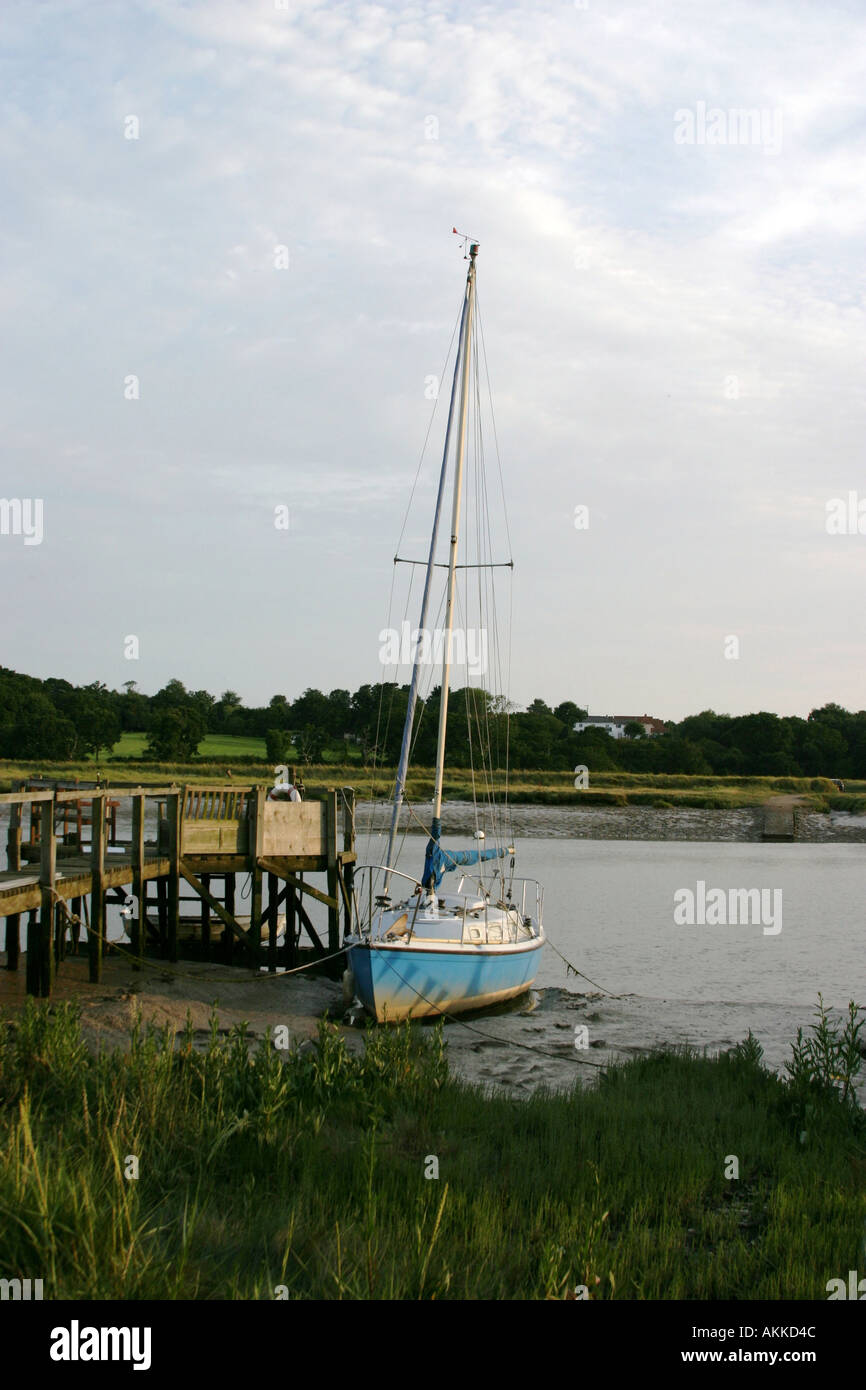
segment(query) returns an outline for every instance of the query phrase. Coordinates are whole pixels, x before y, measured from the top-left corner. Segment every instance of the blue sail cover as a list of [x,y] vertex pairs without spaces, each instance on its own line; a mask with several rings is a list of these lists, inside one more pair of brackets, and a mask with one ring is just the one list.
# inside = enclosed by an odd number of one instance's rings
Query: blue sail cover
[[461,850],[446,850],[441,847],[439,840],[441,833],[441,819],[434,819],[431,828],[431,836],[427,843],[422,883],[424,887],[431,890],[438,887],[445,873],[459,866],[472,865],[492,859],[504,857],[507,849]]

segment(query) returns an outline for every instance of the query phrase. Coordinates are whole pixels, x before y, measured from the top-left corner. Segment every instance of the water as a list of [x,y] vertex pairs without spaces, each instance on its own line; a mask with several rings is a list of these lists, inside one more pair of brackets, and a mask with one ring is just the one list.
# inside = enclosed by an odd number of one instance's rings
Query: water
[[[859,843],[745,843],[733,837],[747,812],[681,812],[693,833],[702,826],[724,832],[724,839],[686,838],[680,825],[678,839],[577,839],[573,817],[594,814],[525,806],[523,835],[518,837],[517,875],[537,878],[545,887],[545,924],[549,936],[563,954],[612,992],[656,996],[672,994],[697,1001],[752,1000],[774,1003],[811,1002],[820,987],[829,1002],[842,1006],[855,991],[866,1001],[866,976],[861,931],[866,899],[866,852]],[[762,924],[676,926],[674,919],[674,893],[687,887],[695,891],[699,879],[709,888],[778,890],[781,894],[781,930],[765,930]],[[413,834],[404,845],[400,868],[420,874],[425,840]],[[538,987],[562,985],[562,973],[552,952],[546,952]],[[359,858],[384,855],[384,836],[359,834]],[[472,845],[465,835],[443,837],[446,848]],[[671,814],[640,808],[619,808],[654,818]],[[556,837],[537,831],[552,819],[556,822]]]
[[[528,808],[518,846],[516,874],[538,878],[545,887],[544,918],[548,938],[531,1004],[470,1020],[477,1033],[453,1024],[448,1031],[452,1056],[467,1076],[524,1091],[540,1083],[563,1084],[594,1063],[664,1045],[686,1045],[714,1051],[737,1043],[751,1029],[764,1048],[766,1063],[780,1070],[798,1029],[812,1023],[819,990],[830,1007],[843,1011],[851,998],[866,1006],[866,973],[862,927],[866,897],[866,853],[861,843],[744,843],[733,838],[693,840],[584,839],[566,835],[568,813],[556,808]],[[695,893],[699,879],[710,889],[767,889],[766,906],[779,902],[781,930],[764,931],[771,919],[728,925],[676,925],[674,893],[687,888]],[[423,861],[423,838],[412,836],[405,844],[400,867],[417,874]],[[714,818],[731,813],[688,812],[694,829],[706,817],[712,829],[731,831]],[[550,818],[557,818],[557,836],[531,833]],[[586,1027],[588,1049],[575,1049],[575,1028]],[[553,946],[590,981],[569,975]],[[470,845],[465,836],[445,837],[446,848]],[[538,1048],[537,1057],[509,1046],[515,1040]],[[500,1040],[496,1047],[481,1041],[481,1032]]]
[[[526,842],[521,858],[525,868],[530,861],[545,885],[545,921],[552,940],[569,959],[577,958],[581,969],[614,992],[656,997],[668,995],[704,1002],[751,1000],[778,1004],[813,1001],[819,987],[831,1003],[843,1006],[855,991],[866,1003],[866,968],[862,941],[866,856],[860,845],[616,842],[545,840]],[[781,892],[781,929],[775,934],[767,916],[768,931],[760,924],[677,926],[674,921],[674,893],[685,887],[695,891],[699,879],[709,888],[765,888]],[[541,986],[562,983],[549,952],[538,982]]]

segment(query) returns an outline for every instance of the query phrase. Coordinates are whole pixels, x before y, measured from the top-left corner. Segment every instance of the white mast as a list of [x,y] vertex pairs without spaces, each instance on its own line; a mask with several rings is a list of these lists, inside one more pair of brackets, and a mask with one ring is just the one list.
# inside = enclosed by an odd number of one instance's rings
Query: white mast
[[437,829],[441,814],[446,730],[451,658],[451,640],[456,580],[456,567],[467,425],[469,373],[475,292],[475,262],[479,244],[472,243],[469,250],[468,295],[462,371],[460,408],[457,441],[452,521],[450,545],[445,631],[433,809],[433,835],[438,838]]
[[387,851],[385,859],[386,870],[383,887],[383,896],[388,893],[401,805],[403,801],[406,775],[408,767],[421,664],[421,642],[426,623],[432,584],[438,535],[443,503],[461,362],[460,354],[464,341],[464,331],[469,310],[470,286],[467,277],[453,378],[437,497],[419,621],[419,640],[416,648],[399,760],[397,770]]

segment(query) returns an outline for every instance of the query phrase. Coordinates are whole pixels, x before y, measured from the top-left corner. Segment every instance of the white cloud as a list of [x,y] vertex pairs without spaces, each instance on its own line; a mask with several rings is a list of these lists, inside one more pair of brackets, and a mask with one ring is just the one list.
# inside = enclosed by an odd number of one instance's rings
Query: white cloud
[[[785,698],[812,689],[806,649],[819,644],[822,610],[857,623],[860,550],[828,549],[809,526],[808,502],[862,479],[864,276],[862,272],[865,18],[846,6],[605,4],[465,5],[292,3],[290,10],[215,0],[98,9],[75,0],[4,13],[9,72],[0,152],[9,191],[0,300],[17,333],[7,345],[0,399],[8,422],[8,478],[36,477],[54,507],[76,517],[76,542],[97,560],[130,523],[150,536],[153,593],[161,593],[159,548],[176,544],[184,508],[196,506],[198,547],[210,533],[254,558],[259,501],[287,489],[305,516],[304,548],[284,552],[287,593],[301,581],[308,599],[296,630],[343,632],[302,683],[351,686],[377,673],[344,611],[347,576],[357,573],[352,609],[373,629],[386,603],[391,555],[429,416],[423,383],[441,367],[459,305],[463,269],[451,225],[481,238],[480,293],[526,615],[544,598],[553,621],[584,628],[581,651],[526,629],[524,670],[546,670],[553,701],[585,688],[586,650],[615,632],[621,655],[607,658],[607,704],[645,706],[639,680],[650,681],[667,716],[714,704],[715,665],[695,666],[677,635],[685,604],[713,611],[732,567],[760,622],[767,584],[762,543],[777,546],[792,623],[781,623],[776,597],[766,607],[796,672]],[[697,104],[782,111],[783,148],[676,146],[673,112]],[[191,653],[181,608],[163,604],[154,685],[186,654],[195,686],[209,682],[211,652]],[[774,686],[766,668],[740,665],[742,707],[774,707]],[[267,631],[245,593],[236,617],[263,645],[261,693],[269,694]],[[39,559],[46,596],[62,582],[69,556],[47,540]],[[24,670],[49,669],[23,627],[5,661]],[[434,434],[413,531],[423,535],[438,437]],[[840,690],[857,680],[849,651],[839,646],[832,656]],[[594,527],[580,541],[569,520],[578,501],[593,507]],[[141,401],[125,403],[119,386],[127,372],[141,373]],[[86,675],[99,667],[99,641],[82,628]],[[140,117],[140,139],[123,139],[127,114]],[[290,269],[274,269],[274,246],[289,247]],[[99,565],[81,597],[100,600]],[[315,546],[330,561],[315,575]],[[537,695],[534,675],[517,698]],[[231,587],[220,598],[231,623]]]

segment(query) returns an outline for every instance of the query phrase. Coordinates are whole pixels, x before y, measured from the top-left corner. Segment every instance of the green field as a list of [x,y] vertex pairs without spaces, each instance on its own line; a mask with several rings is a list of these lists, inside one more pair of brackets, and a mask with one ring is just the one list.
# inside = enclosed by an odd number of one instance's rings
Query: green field
[[[217,734],[206,734],[199,747],[199,754],[203,759],[214,758],[247,758],[266,759],[265,739],[261,738],[236,736]],[[144,758],[147,735],[143,732],[130,732],[122,733],[120,740],[112,749],[112,757],[135,758]]]
[[[200,744],[196,763],[188,766],[195,767],[200,763],[224,758],[229,766],[232,760],[254,760],[267,764],[266,744],[263,738],[210,733],[205,735]],[[146,759],[146,732],[124,732],[111,751],[111,759]],[[344,762],[348,753],[350,764],[356,772],[361,758],[360,750],[341,742],[324,751],[324,765]],[[299,753],[290,751],[290,756],[296,763],[300,761]]]

